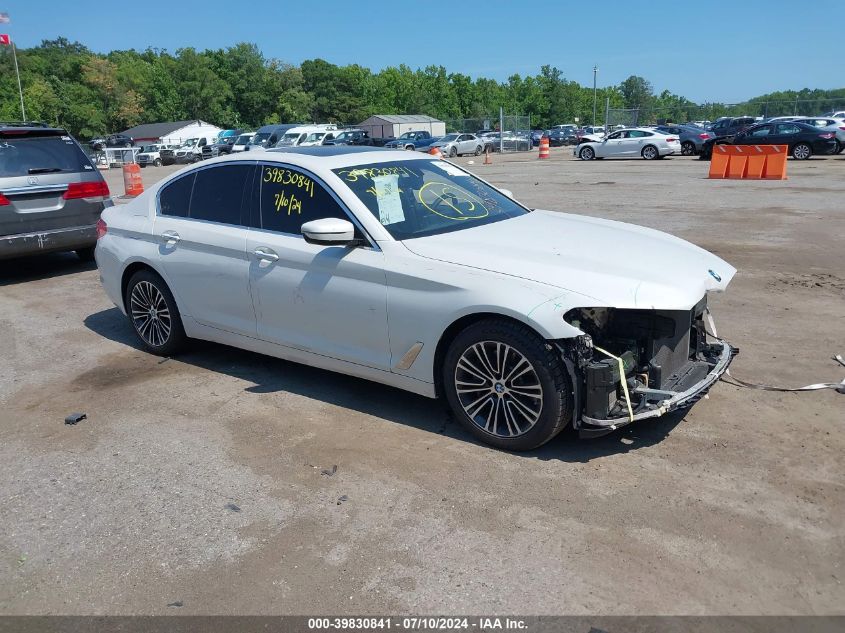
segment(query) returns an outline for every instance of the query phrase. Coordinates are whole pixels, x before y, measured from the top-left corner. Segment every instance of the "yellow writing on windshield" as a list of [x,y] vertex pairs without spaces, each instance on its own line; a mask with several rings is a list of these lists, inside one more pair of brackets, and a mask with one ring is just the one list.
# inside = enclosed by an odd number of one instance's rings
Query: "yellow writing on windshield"
[[433,181],[425,184],[418,192],[418,198],[425,208],[435,214],[448,219],[460,221],[486,217],[490,214],[486,206],[477,198],[463,189],[447,183]]

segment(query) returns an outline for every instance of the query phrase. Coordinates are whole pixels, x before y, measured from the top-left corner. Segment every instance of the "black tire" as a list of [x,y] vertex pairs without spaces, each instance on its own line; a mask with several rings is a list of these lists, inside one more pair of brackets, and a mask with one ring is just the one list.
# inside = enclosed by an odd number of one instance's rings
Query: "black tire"
[[449,157],[452,158],[456,157],[458,154],[457,149],[454,145],[450,150],[449,153]]
[[128,148],[132,147],[132,144],[129,142],[125,142],[123,146],[124,148]]
[[660,157],[659,150],[655,146],[651,145],[646,145],[641,152],[641,156],[646,160],[654,160]]
[[159,167],[162,166],[162,160],[159,158],[158,158],[154,160],[153,164],[155,167]]
[[681,146],[681,151],[682,155],[687,156],[693,156],[696,154],[695,145],[692,141],[684,141]]
[[806,160],[812,156],[812,149],[809,144],[803,143],[798,143],[792,147],[790,151],[791,156],[796,160]]
[[483,149],[482,146],[478,145],[474,153],[475,156],[479,156],[482,152]]
[[[146,350],[156,355],[163,356],[171,356],[184,349],[187,343],[187,338],[175,300],[167,285],[159,275],[148,269],[137,271],[131,278],[127,284],[124,301],[130,322],[139,339]],[[139,318],[133,318],[133,291],[142,284],[148,284],[147,288],[151,286],[159,293],[169,316],[169,333],[161,342],[154,341],[152,336],[142,334],[141,328],[145,322]],[[139,293],[145,292],[144,287],[140,287]],[[143,305],[136,304],[140,310]]]
[[[454,416],[470,433],[483,442],[502,449],[516,451],[531,450],[548,442],[564,429],[572,418],[572,387],[566,367],[557,350],[548,344],[532,329],[524,325],[500,319],[485,319],[467,327],[455,338],[445,356],[442,370],[443,390]],[[463,370],[457,367],[464,353],[469,353],[473,346],[482,343],[503,343],[522,355],[524,361],[530,364],[541,390],[539,415],[533,425],[526,424],[524,432],[509,437],[502,433],[492,433],[483,428],[467,414],[457,391],[456,381]],[[505,386],[503,395],[498,389],[499,383],[491,381],[489,400],[485,399],[480,410],[485,410],[488,402],[504,411],[511,411],[511,419],[515,420],[513,413],[516,397],[508,393],[507,380],[501,381]],[[504,369],[500,369],[500,375],[507,372],[510,366],[503,362]],[[510,384],[512,388],[516,388],[514,379]],[[479,409],[472,412],[478,417]],[[511,424],[507,421],[507,428],[511,430]],[[482,399],[487,395],[482,391]]]
[[75,252],[79,259],[84,262],[89,262],[94,261],[95,257],[95,246],[85,248],[77,249],[76,248]]
[[580,149],[578,155],[581,160],[593,160],[595,157],[595,151],[591,147],[587,146]]

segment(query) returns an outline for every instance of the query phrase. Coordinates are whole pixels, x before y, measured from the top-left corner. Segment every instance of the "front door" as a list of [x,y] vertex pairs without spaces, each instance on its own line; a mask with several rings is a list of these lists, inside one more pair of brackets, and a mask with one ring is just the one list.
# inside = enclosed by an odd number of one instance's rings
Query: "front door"
[[387,316],[387,293],[382,252],[373,246],[351,247],[313,245],[306,242],[299,231],[303,222],[326,217],[351,218],[326,187],[303,170],[280,164],[261,164],[252,201],[252,225],[247,244],[250,278],[259,338],[282,345],[374,368],[389,370],[390,362]]
[[153,234],[159,245],[159,258],[165,278],[179,305],[180,311],[202,324],[244,335],[255,336],[255,319],[249,287],[249,263],[246,252],[248,229],[244,220],[244,195],[253,179],[255,163],[226,163],[194,170],[165,186],[160,193],[158,212],[154,221]]

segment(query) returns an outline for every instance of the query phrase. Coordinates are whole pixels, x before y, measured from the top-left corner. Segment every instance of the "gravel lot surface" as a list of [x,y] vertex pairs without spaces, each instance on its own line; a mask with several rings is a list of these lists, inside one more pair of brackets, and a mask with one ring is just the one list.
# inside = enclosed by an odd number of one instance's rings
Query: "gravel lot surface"
[[[509,455],[478,444],[450,421],[440,403],[370,383],[225,347],[199,343],[183,357],[165,360],[140,352],[129,323],[104,295],[95,268],[68,254],[0,262],[0,614],[363,614],[367,613],[676,614],[842,614],[845,603],[845,397],[833,392],[785,394],[745,390],[722,383],[685,415],[645,422],[599,440],[580,440],[566,433],[536,452]],[[633,222],[674,233],[720,255],[740,270],[727,292],[711,301],[720,333],[742,349],[732,368],[739,379],[790,385],[841,380],[845,371],[829,359],[845,349],[845,157],[789,161],[787,182],[708,181],[706,163],[693,159],[576,162],[566,148],[553,148],[551,161],[538,161],[535,154],[457,160],[529,205]],[[142,174],[148,186],[174,168],[146,168]],[[62,422],[71,411],[85,411],[89,418],[72,427]],[[107,174],[114,195],[123,192],[119,171]]]

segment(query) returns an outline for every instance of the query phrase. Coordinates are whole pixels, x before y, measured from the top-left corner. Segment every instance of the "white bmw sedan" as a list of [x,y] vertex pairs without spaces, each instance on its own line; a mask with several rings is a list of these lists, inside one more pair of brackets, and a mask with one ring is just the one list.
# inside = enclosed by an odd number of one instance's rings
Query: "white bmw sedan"
[[528,209],[500,190],[447,161],[420,154],[371,148],[328,146],[222,157],[180,170],[128,204],[105,210],[98,226],[97,261],[106,293],[130,321],[142,345],[153,354],[174,355],[192,338],[214,341],[371,380],[430,397],[444,397],[459,421],[478,438],[502,449],[525,450],[544,444],[570,423],[585,436],[604,434],[626,424],[689,406],[704,394],[727,368],[735,350],[705,332],[708,293],[724,290],[736,271],[728,263],[688,242],[648,228],[565,213]]
[[645,128],[630,128],[616,131],[601,139],[594,139],[583,142],[575,147],[574,154],[582,160],[589,160],[605,158],[642,158],[647,160],[660,159],[668,155],[681,154],[681,144],[678,135],[668,135],[653,129]]

